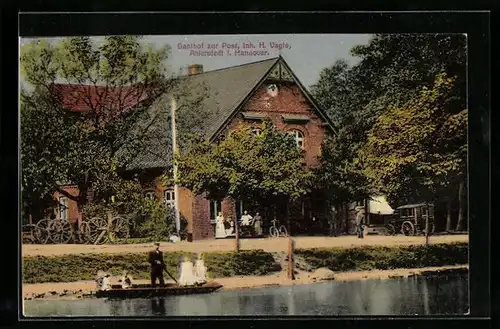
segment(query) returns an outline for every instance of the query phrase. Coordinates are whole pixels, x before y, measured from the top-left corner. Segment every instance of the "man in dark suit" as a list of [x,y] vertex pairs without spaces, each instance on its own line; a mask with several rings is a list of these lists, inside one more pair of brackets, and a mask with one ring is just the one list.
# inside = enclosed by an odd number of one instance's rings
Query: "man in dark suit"
[[165,285],[163,274],[165,266],[163,258],[163,253],[160,249],[160,244],[155,242],[155,250],[149,252],[148,260],[151,265],[151,287],[156,287],[156,279],[160,279],[159,280],[160,287]]

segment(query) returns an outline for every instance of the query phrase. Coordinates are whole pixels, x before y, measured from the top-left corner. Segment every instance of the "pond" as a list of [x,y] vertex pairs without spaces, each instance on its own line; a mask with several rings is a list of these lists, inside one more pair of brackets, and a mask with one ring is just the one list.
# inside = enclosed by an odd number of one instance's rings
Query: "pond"
[[430,277],[415,277],[381,280],[367,280],[344,282],[333,281],[315,284],[223,291],[202,295],[172,296],[162,298],[117,300],[95,299],[63,300],[33,300],[24,302],[24,315],[41,317],[50,316],[206,316],[229,316],[252,315],[282,316],[291,315],[353,316],[364,315],[452,315],[465,314],[468,310],[468,275],[457,275]]

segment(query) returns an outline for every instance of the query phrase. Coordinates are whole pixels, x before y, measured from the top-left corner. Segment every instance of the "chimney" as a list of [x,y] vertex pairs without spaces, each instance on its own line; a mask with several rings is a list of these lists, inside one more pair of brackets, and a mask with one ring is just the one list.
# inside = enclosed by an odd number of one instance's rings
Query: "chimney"
[[188,66],[188,75],[193,75],[203,73],[203,65],[199,64],[193,64]]

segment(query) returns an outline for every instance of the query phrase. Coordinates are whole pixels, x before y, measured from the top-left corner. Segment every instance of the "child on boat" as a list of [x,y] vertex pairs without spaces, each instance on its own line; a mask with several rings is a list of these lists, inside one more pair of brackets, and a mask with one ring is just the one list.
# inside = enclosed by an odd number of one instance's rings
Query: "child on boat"
[[194,275],[196,279],[196,283],[199,284],[203,284],[207,282],[206,273],[206,269],[202,255],[198,255],[198,258],[195,263],[194,270]]
[[98,275],[96,281],[98,290],[109,290],[111,289],[110,274],[108,273],[104,273],[100,271],[99,270]]
[[124,271],[123,274],[121,281],[122,289],[127,289],[132,287],[132,282],[131,278],[128,274],[128,271]]

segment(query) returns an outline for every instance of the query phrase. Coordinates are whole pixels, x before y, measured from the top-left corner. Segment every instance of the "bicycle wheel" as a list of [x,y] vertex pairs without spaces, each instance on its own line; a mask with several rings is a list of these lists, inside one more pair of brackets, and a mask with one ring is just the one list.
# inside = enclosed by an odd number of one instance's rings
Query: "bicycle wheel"
[[269,233],[270,237],[275,238],[277,238],[279,236],[279,232],[277,228],[273,227],[271,227]]
[[280,225],[279,234],[280,236],[287,237],[288,235],[288,233],[286,227],[282,225],[281,227]]

